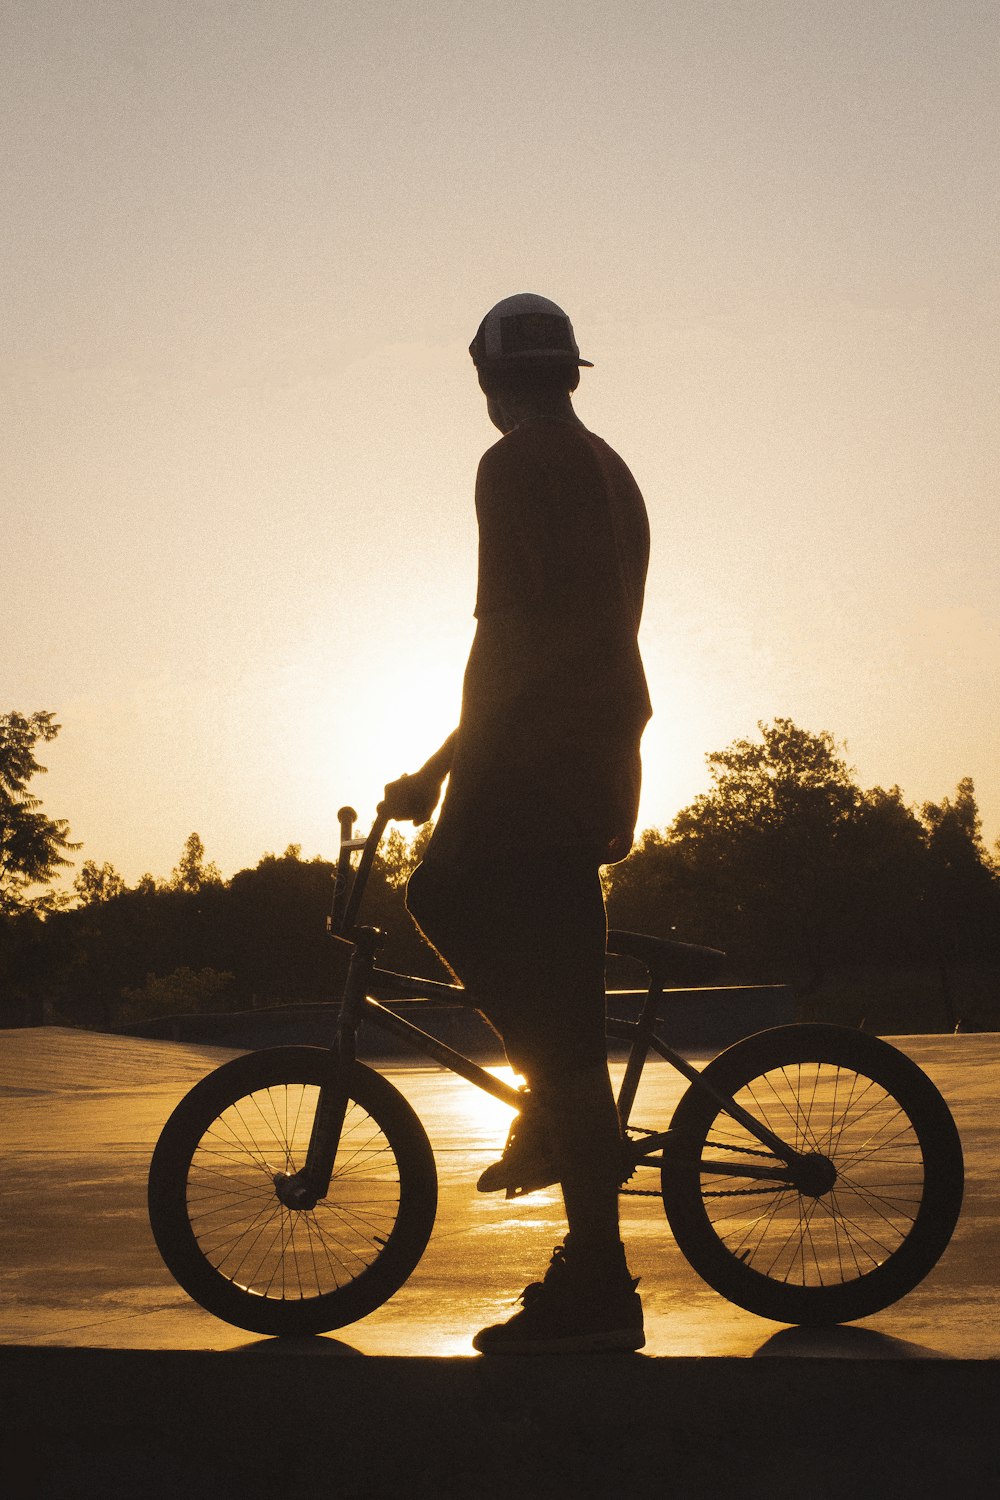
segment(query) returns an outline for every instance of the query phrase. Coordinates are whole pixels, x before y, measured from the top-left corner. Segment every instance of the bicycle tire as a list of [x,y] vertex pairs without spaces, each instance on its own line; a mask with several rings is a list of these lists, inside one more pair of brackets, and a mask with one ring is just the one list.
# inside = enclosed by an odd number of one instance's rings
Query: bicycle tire
[[734,1100],[797,1150],[826,1157],[836,1169],[836,1181],[822,1192],[804,1193],[790,1184],[711,1174],[703,1167],[750,1164],[762,1155],[779,1160],[693,1083],[676,1108],[661,1170],[661,1192],[667,1218],[680,1250],[697,1273],[728,1300],[758,1315],[778,1322],[817,1325],[849,1322],[882,1310],[912,1290],[933,1268],[949,1242],[961,1208],[964,1178],[962,1148],[950,1111],[934,1084],[908,1057],[876,1037],[837,1026],[801,1023],[762,1032],[740,1041],[707,1065],[701,1077],[718,1093]]
[[303,1166],[315,1104],[330,1055],[321,1048],[283,1047],[254,1052],[228,1062],[198,1083],[173,1111],[158,1140],[149,1170],[148,1203],[151,1228],[162,1258],[178,1283],[204,1308],[226,1322],[254,1332],[279,1335],[315,1334],[353,1323],[385,1302],[408,1278],[428,1242],[436,1213],[437,1179],[433,1155],[421,1123],[407,1101],[386,1079],[359,1063],[354,1066],[344,1127],[327,1196],[311,1210],[289,1210],[275,1195],[274,1172],[294,1172]]

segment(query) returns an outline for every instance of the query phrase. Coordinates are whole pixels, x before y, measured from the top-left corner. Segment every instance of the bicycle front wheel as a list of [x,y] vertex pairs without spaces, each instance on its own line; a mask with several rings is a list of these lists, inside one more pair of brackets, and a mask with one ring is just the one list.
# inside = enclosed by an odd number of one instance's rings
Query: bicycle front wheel
[[433,1157],[424,1129],[404,1097],[382,1077],[358,1063],[354,1068],[344,1125],[327,1196],[307,1211],[287,1208],[277,1196],[273,1177],[303,1167],[328,1054],[319,1048],[287,1047],[263,1050],[232,1060],[201,1081],[177,1106],[160,1135],[149,1170],[148,1201],[152,1232],[166,1265],[180,1285],[207,1310],[227,1322],[261,1334],[317,1334],[355,1321],[385,1302],[409,1276],[428,1242],[436,1212],[437,1184]]
[[963,1196],[963,1158],[959,1137],[947,1105],[929,1079],[909,1058],[874,1036],[834,1026],[802,1024],[761,1032],[736,1044],[703,1069],[704,1084],[736,1104],[808,1160],[795,1181],[751,1173],[780,1171],[781,1161],[698,1085],[692,1084],[675,1112],[661,1174],[663,1205],[680,1250],[700,1276],[727,1299],[763,1317],[782,1322],[817,1325],[851,1321],[882,1310],[916,1286],[936,1263],[951,1238]]

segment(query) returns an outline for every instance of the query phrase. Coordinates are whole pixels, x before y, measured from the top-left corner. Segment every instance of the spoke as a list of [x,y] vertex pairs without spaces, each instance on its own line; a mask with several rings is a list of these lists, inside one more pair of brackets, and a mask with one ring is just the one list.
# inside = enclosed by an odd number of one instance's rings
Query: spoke
[[220,1223],[204,1231],[203,1247],[210,1251],[220,1265],[233,1251],[240,1244],[257,1229],[257,1238],[274,1216],[275,1206],[271,1206],[268,1210],[261,1210],[253,1219]]
[[[845,1120],[838,1137],[837,1147],[849,1122],[852,1133],[856,1132],[875,1109],[885,1109],[891,1097],[883,1091],[880,1096],[870,1101],[864,1109],[854,1115],[850,1121]],[[866,1138],[869,1142],[874,1140],[886,1129],[894,1118],[901,1117],[904,1122],[903,1129],[910,1128],[908,1118],[904,1112],[892,1101],[895,1108],[892,1115],[882,1124],[877,1124],[877,1129]],[[858,1097],[860,1101],[864,1096],[865,1090]],[[857,1149],[862,1149],[864,1144]]]
[[[880,1143],[877,1137],[888,1129],[892,1121],[888,1121],[873,1135],[869,1135],[865,1141],[858,1143],[845,1158],[838,1158],[838,1164],[848,1167],[859,1161],[867,1160],[878,1154],[879,1160],[883,1162],[907,1160],[911,1163],[918,1158],[922,1161],[923,1154],[913,1132],[911,1123],[908,1118],[902,1111],[897,1111],[902,1121],[897,1132]],[[894,1148],[909,1135],[910,1143],[908,1157],[895,1159],[886,1155],[886,1151]]]
[[320,1272],[316,1257],[317,1241],[324,1259],[329,1278],[336,1288],[342,1284],[337,1270],[342,1267],[342,1262],[334,1259],[322,1235],[317,1221],[314,1215],[303,1216],[315,1278],[315,1283],[318,1291],[322,1283]]
[[[262,1288],[263,1294],[268,1297],[280,1272],[281,1278],[281,1300],[285,1298],[285,1288],[284,1279],[285,1259],[284,1255],[279,1254],[269,1278]],[[270,1243],[257,1261],[258,1273],[262,1272],[266,1260],[273,1255],[276,1243],[283,1237],[285,1226],[283,1213]],[[232,1279],[237,1280],[235,1275]]]
[[[840,1178],[834,1191],[849,1194],[869,1209],[870,1213],[897,1230],[901,1219],[911,1223],[915,1221],[916,1213],[908,1211],[912,1206],[912,1200],[901,1200],[898,1204],[881,1194],[853,1183],[849,1178]],[[919,1199],[916,1206],[919,1210]]]
[[[236,1148],[242,1156],[249,1158],[258,1169],[269,1175],[273,1169],[261,1152],[256,1147],[256,1140],[245,1130],[242,1135],[237,1133],[232,1124],[225,1116],[221,1116],[214,1124],[213,1129],[206,1133],[206,1138],[218,1139],[222,1147],[226,1149]],[[228,1133],[228,1140],[217,1128],[222,1126]]]
[[[778,1189],[770,1206],[755,1214],[750,1221],[746,1222],[745,1206],[748,1200],[744,1199],[728,1213],[712,1217],[711,1223],[717,1231],[728,1222],[735,1220],[739,1222],[733,1230],[723,1231],[729,1236],[731,1249],[738,1254],[756,1233],[758,1249],[780,1210],[790,1201],[790,1190]],[[738,1239],[734,1245],[730,1242],[741,1226],[743,1226],[742,1238]]]
[[[247,1245],[234,1270],[226,1273],[230,1281],[237,1281],[242,1270],[256,1250],[261,1239],[274,1219],[274,1212],[265,1215],[262,1214],[248,1226],[244,1232],[235,1236],[223,1247],[225,1252],[216,1263],[221,1268],[222,1263],[228,1256],[230,1249],[234,1251],[259,1223],[260,1227]],[[262,1262],[258,1255],[257,1266]]]
[[787,1071],[783,1068],[782,1075],[788,1084],[797,1107],[796,1119],[801,1121],[801,1132],[797,1142],[800,1146],[810,1143],[815,1143],[812,1127],[812,1117],[816,1102],[820,1079],[820,1069],[817,1065],[813,1074],[811,1094],[803,1112],[802,1063],[796,1065],[796,1082],[793,1086],[788,1079]]
[[[834,1150],[834,1133],[837,1132],[838,1143],[844,1130],[852,1102],[857,1081],[857,1074],[851,1074],[848,1098],[844,1105],[840,1106],[838,1098],[843,1077],[843,1070],[839,1067],[835,1067],[832,1079],[832,1098],[829,1109],[829,1126],[822,1143],[826,1155],[831,1156]],[[817,1141],[817,1150],[821,1144]]]
[[[312,1216],[312,1226],[328,1255],[334,1248],[339,1254],[340,1263],[344,1264],[343,1257],[347,1257],[363,1264],[368,1263],[365,1256],[356,1249],[344,1243],[337,1237],[333,1226],[320,1221],[318,1217]],[[369,1250],[373,1242],[371,1236],[367,1237],[359,1233],[356,1239]],[[385,1237],[387,1240],[391,1228],[389,1224]]]
[[197,1193],[199,1203],[232,1198],[237,1195],[244,1201],[251,1201],[274,1193],[270,1177],[265,1183],[256,1179],[251,1180],[225,1172],[210,1166],[204,1166],[200,1162],[195,1164],[189,1174],[188,1195],[189,1203]]
[[[801,1221],[803,1225],[804,1235],[802,1243],[803,1253],[802,1276],[803,1283],[807,1281],[804,1254],[806,1239],[811,1251],[818,1281],[823,1285],[823,1273],[819,1255],[812,1233],[812,1225],[815,1214],[815,1209],[810,1213],[801,1215]],[[838,1264],[840,1259],[838,1252]]]
[[[793,1128],[795,1148],[799,1149],[800,1134],[798,1121],[788,1106],[787,1102],[778,1092],[769,1074],[761,1078],[745,1085],[742,1091],[749,1094],[760,1122],[772,1130],[775,1135],[780,1134],[778,1126],[771,1123],[771,1117],[767,1106],[754,1091],[754,1084],[765,1085],[769,1088],[780,1111],[786,1115]],[[751,1109],[748,1113],[753,1114],[755,1110]],[[735,1102],[742,1103],[738,1098]]]
[[[903,1237],[898,1235],[896,1245],[890,1246],[882,1243],[871,1229],[849,1217],[841,1206],[837,1192],[833,1190],[828,1196],[829,1200],[825,1199],[816,1200],[820,1207],[831,1219],[835,1217],[846,1233],[850,1234],[853,1243],[863,1250],[865,1241],[869,1242],[883,1252],[883,1256],[887,1257],[897,1249]],[[871,1253],[867,1252],[875,1264],[879,1263]]]
[[[273,1194],[262,1200],[260,1192],[249,1195],[238,1196],[217,1194],[209,1200],[198,1199],[193,1202],[189,1200],[189,1218],[193,1229],[204,1223],[211,1233],[246,1220],[247,1215],[252,1214],[256,1217],[274,1210],[278,1202]],[[224,1221],[220,1222],[223,1215],[227,1216]]]

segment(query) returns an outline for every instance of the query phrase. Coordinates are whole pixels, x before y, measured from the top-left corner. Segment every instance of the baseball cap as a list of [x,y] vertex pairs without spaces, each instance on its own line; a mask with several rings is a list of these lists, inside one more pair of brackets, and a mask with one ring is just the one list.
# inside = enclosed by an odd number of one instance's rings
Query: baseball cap
[[558,364],[592,367],[592,362],[581,358],[569,317],[557,304],[537,294],[521,293],[503,299],[489,311],[481,323],[469,351],[477,368],[526,368]]

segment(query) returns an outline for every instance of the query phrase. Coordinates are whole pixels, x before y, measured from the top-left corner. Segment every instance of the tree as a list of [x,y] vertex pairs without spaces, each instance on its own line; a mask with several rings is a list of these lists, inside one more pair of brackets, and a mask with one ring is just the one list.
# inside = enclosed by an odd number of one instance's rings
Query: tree
[[824,971],[890,964],[904,967],[984,960],[1000,952],[1000,871],[983,846],[972,782],[961,781],[954,799],[924,806],[919,818],[905,804],[898,788],[861,790],[836,740],[826,731],[813,735],[784,718],[760,727],[761,743],[740,740],[707,758],[713,785],[663,831],[646,831],[630,858],[610,872],[608,904],[611,924],[723,947],[730,955],[732,973],[742,978],[818,981]]
[[200,1013],[204,1014],[226,1008],[224,1003],[233,981],[233,974],[220,972],[208,967],[195,971],[185,965],[170,973],[163,976],[148,973],[144,986],[122,989],[118,1020],[121,1024],[153,1017]]
[[83,864],[74,881],[74,888],[82,906],[103,904],[120,896],[126,891],[126,885],[124,879],[110,863],[106,862],[98,867],[95,861],[87,860]]
[[336,988],[332,967],[336,956],[326,935],[326,918],[330,909],[334,866],[323,859],[302,860],[300,845],[290,845],[281,856],[266,853],[254,868],[236,872],[218,902],[213,928],[213,963],[235,974],[235,982],[243,1004],[278,1004],[292,1001],[332,999]]
[[172,889],[193,893],[199,892],[204,885],[219,885],[222,880],[221,873],[215,863],[205,864],[205,848],[200,837],[196,832],[192,832],[185,842],[178,866],[172,873],[170,884]]
[[893,962],[911,966],[926,961],[925,911],[928,874],[925,830],[911,809],[906,806],[899,787],[887,790],[877,787],[862,793],[851,820],[841,832],[840,846],[843,868],[842,889],[841,956],[844,962]]
[[783,717],[759,726],[762,744],[742,740],[707,757],[713,788],[677,817],[671,831],[685,865],[698,867],[713,916],[732,946],[761,972],[795,969],[815,974],[830,960],[842,926],[848,891],[844,858],[846,836],[862,797],[835,739],[829,732],[810,733]]
[[28,911],[43,912],[64,904],[67,898],[50,890],[31,896],[32,887],[49,885],[59,870],[72,864],[64,854],[81,847],[70,840],[67,820],[49,818],[42,810],[41,802],[27,790],[30,780],[47,769],[34,758],[37,745],[53,741],[60,731],[52,711],[41,711],[28,715],[13,711],[0,716],[0,915],[15,916]]
[[926,834],[929,867],[927,924],[940,960],[974,960],[995,949],[1000,928],[1000,873],[985,847],[972,778],[963,778],[959,783],[953,800],[945,798],[940,805],[926,803],[920,811]]

